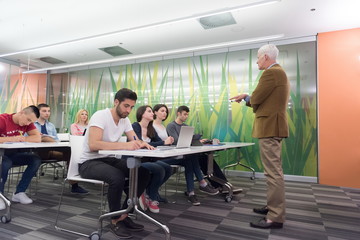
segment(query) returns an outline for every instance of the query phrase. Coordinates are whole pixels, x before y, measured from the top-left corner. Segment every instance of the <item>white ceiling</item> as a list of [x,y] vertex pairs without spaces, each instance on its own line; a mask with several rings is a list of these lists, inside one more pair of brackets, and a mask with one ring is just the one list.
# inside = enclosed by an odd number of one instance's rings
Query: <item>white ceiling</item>
[[[0,0],[0,55],[51,45],[55,46],[1,57],[2,59],[20,62],[24,68],[50,68],[60,66],[41,62],[39,58],[48,56],[62,60],[67,63],[61,65],[80,64],[92,61],[116,59],[110,55],[97,49],[112,46],[120,46],[132,52],[131,56],[138,57],[149,54],[193,47],[238,41],[274,35],[283,34],[282,39],[316,35],[318,33],[360,27],[360,0],[282,0],[272,4],[237,10],[231,12],[237,24],[212,29],[204,30],[196,19],[191,19],[173,23],[174,20],[188,18],[259,2],[264,2],[264,0],[155,0],[135,0],[131,1],[113,0],[92,1],[88,0]],[[118,31],[122,32],[108,36],[74,42],[76,40]],[[141,27],[165,22],[169,24],[142,29]],[[137,28],[137,30],[127,31],[122,30]],[[56,45],[67,41],[67,44]],[[130,56],[125,54],[123,58]]]

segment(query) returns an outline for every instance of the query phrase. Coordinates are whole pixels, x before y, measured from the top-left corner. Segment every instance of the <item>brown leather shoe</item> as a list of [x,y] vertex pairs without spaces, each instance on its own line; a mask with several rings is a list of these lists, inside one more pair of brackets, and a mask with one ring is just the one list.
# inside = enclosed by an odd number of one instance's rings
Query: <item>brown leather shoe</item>
[[256,213],[266,215],[267,214],[269,210],[268,210],[267,206],[265,206],[261,208],[255,208],[252,210]]
[[275,222],[268,223],[266,219],[267,218],[263,218],[256,222],[252,222],[251,221],[250,226],[255,228],[270,229],[279,229],[283,227],[283,223]]

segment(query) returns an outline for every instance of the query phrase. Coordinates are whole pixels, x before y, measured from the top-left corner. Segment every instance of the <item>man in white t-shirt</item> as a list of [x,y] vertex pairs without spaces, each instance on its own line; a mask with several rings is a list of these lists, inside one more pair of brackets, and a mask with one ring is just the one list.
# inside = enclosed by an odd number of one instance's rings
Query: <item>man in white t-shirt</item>
[[[127,167],[126,160],[117,158],[113,156],[102,155],[97,152],[100,150],[114,150],[112,149],[134,150],[142,148],[155,149],[143,141],[137,140],[136,135],[128,118],[129,114],[135,105],[137,98],[136,93],[126,88],[122,88],[116,93],[114,101],[114,107],[110,109],[99,110],[91,117],[86,134],[82,152],[79,163],[79,172],[82,177],[100,180],[109,184],[108,193],[108,201],[110,213],[112,212],[127,208],[127,200],[124,201],[123,207],[121,207],[121,196],[123,191],[127,185],[125,178],[129,177],[129,170]],[[122,214],[124,215],[112,217],[110,227],[111,231],[119,238],[130,238],[132,234],[128,231],[139,231],[143,230],[143,226],[135,223],[129,218],[127,214]],[[140,166],[138,176],[139,176],[138,183],[138,197],[143,193],[150,179],[150,173],[144,168]],[[129,142],[118,142],[124,132],[127,137]]]

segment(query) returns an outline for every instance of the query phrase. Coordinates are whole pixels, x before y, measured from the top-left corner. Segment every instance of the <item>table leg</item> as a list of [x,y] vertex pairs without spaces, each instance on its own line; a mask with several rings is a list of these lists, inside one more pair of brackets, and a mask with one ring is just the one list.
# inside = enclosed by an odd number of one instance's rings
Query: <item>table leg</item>
[[234,189],[231,183],[222,179],[219,178],[213,175],[213,168],[214,156],[214,152],[209,152],[208,154],[207,152],[208,160],[208,169],[207,173],[208,175],[206,177],[224,186],[228,189],[229,189],[229,193],[225,196],[225,201],[227,202],[231,202],[233,197],[233,189]]
[[245,165],[240,162],[241,161],[240,148],[238,148],[237,151],[238,151],[237,158],[237,162],[233,164],[228,165],[223,168],[223,172],[225,176],[225,170],[228,168],[235,167],[239,165],[248,169],[252,171],[252,176],[250,177],[253,181],[255,178],[255,169],[249,166]]
[[[7,223],[11,221],[11,210],[10,205],[11,207],[11,203],[0,191],[0,198],[4,201],[6,209],[5,215],[1,216],[1,222],[3,223]],[[2,168],[2,158],[4,154],[5,150],[4,149],[0,149],[0,181],[2,182],[1,170]]]
[[102,225],[102,223],[105,218],[109,218],[113,216],[116,216],[128,213],[134,208],[134,212],[139,214],[144,217],[148,220],[156,225],[157,225],[163,229],[165,233],[166,240],[170,240],[171,238],[169,228],[165,225],[162,224],[156,220],[152,218],[143,212],[139,210],[138,205],[137,189],[138,183],[138,167],[140,167],[141,162],[141,158],[131,157],[130,156],[127,160],[127,165],[130,170],[129,179],[129,191],[128,208],[123,210],[118,211],[104,214],[99,217],[98,227],[98,231],[101,237]]

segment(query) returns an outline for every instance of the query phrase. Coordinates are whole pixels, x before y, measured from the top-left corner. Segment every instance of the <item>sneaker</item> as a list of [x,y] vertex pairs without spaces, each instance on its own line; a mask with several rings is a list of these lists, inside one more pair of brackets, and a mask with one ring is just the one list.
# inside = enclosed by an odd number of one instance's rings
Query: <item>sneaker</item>
[[138,224],[134,222],[133,221],[130,217],[126,217],[122,222],[126,228],[130,231],[136,232],[144,230],[144,226],[140,224]]
[[20,192],[16,194],[13,194],[12,199],[13,202],[18,202],[22,204],[30,204],[34,201],[28,197],[25,192]]
[[5,203],[0,197],[0,210],[4,210],[6,208]]
[[[219,187],[218,191],[219,190],[222,194],[227,194],[229,193],[229,189],[227,187],[223,186],[224,187]],[[241,188],[233,188],[233,194],[238,194],[242,192],[244,190]]]
[[71,193],[78,194],[84,194],[84,195],[89,193],[88,191],[81,187],[77,185],[76,186],[72,186],[71,191]]
[[158,208],[159,203],[160,202],[156,201],[149,200],[149,202],[148,206],[149,210],[153,213],[159,213],[159,206]]
[[202,192],[206,193],[210,195],[217,195],[219,192],[219,190],[212,187],[212,186],[208,184],[204,187],[200,186],[199,189]]
[[124,221],[119,221],[115,224],[110,223],[110,229],[112,233],[116,235],[119,239],[128,239],[133,237],[126,227],[123,222]]
[[197,198],[196,195],[191,195],[188,197],[188,201],[192,203],[192,205],[197,206],[201,205],[200,204],[200,203]]
[[148,209],[148,202],[149,200],[145,197],[145,193],[143,193],[139,198],[139,204],[142,210],[145,211]]

